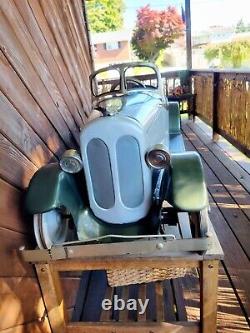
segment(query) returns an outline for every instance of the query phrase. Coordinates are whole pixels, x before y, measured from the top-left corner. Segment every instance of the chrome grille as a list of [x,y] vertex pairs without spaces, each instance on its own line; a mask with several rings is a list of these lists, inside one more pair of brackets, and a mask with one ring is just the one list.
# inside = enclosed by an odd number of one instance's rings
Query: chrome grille
[[88,143],[87,148],[87,154],[92,184],[94,196],[96,203],[101,207],[107,209],[113,207],[115,202],[115,198],[113,182],[109,152],[108,148],[105,143],[105,142],[100,139],[94,138]]

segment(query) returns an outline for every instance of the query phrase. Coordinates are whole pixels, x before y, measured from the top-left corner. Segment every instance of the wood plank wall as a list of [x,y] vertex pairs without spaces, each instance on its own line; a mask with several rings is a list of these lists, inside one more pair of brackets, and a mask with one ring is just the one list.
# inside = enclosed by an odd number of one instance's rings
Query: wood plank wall
[[[16,251],[20,245],[30,244],[33,240],[32,220],[22,211],[24,191],[35,171],[43,165],[58,158],[67,147],[77,147],[79,140],[79,130],[86,122],[91,109],[91,103],[88,77],[92,68],[87,34],[83,13],[83,5],[81,0],[2,0],[0,4],[0,331],[6,333],[51,332],[46,318],[39,322],[44,313],[44,305],[32,266],[22,263]],[[77,280],[64,277],[64,284],[69,300],[68,308],[72,306],[72,297],[71,290],[76,290]]]

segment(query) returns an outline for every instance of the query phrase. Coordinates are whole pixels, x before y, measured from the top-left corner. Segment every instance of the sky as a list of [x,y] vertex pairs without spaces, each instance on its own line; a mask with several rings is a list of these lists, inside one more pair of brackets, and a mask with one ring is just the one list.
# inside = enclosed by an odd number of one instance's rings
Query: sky
[[[216,25],[230,26],[234,25],[242,18],[245,23],[250,23],[250,0],[191,0],[191,8],[192,30],[197,31],[206,30],[209,26]],[[124,0],[126,8],[124,18],[125,27],[129,28],[133,28],[136,20],[136,10],[141,7],[150,4],[151,8],[158,9],[163,9],[170,5],[174,5],[179,11],[181,14],[181,5],[184,9],[185,0]]]

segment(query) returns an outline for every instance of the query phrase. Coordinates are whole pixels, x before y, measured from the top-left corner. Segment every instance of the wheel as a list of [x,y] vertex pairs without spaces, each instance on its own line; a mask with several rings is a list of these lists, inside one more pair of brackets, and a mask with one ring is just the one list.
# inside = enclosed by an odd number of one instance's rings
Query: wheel
[[208,221],[209,217],[208,214],[208,210],[209,209],[205,208],[199,212],[196,212],[190,213],[191,228],[192,232],[195,237],[204,237],[207,235],[208,231]]
[[44,213],[38,214],[33,215],[33,222],[34,232],[37,244],[40,249],[46,249],[46,248],[50,249],[54,245],[63,243],[68,240],[70,232],[69,223],[69,217],[64,215],[61,211],[57,209],[52,210]]

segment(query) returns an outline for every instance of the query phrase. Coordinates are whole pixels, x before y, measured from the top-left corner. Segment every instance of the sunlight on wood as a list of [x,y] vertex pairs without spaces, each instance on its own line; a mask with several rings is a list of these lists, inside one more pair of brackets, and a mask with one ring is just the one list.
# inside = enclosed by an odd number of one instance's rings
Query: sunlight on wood
[[0,309],[0,330],[10,328],[10,327],[23,324],[23,323],[33,321],[43,317],[45,310],[39,287],[36,282],[35,278],[0,278],[0,296],[1,300]]

